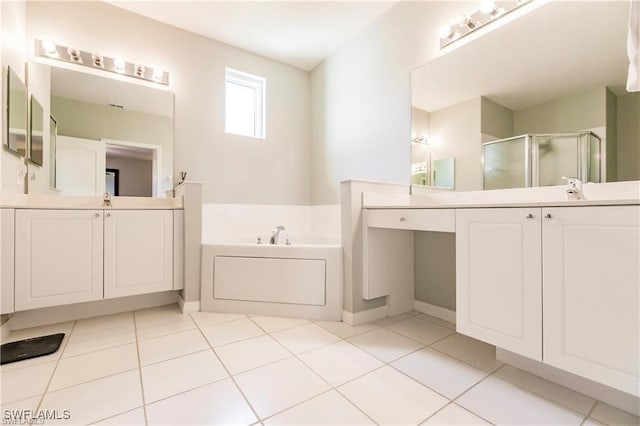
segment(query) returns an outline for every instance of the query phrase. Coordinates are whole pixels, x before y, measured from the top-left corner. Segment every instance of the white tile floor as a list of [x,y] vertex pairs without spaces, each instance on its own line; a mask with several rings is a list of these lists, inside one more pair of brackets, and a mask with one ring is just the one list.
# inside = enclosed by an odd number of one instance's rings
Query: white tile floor
[[176,305],[161,307],[13,332],[6,341],[59,332],[68,333],[59,352],[48,356],[3,366],[0,370],[3,424],[27,410],[65,415],[65,409],[71,418],[44,422],[63,424],[141,425],[146,424],[190,425],[198,424],[331,425],[391,424],[404,425],[544,424],[549,425],[639,425],[639,418],[495,360],[495,348],[456,333],[454,325],[414,312],[356,327],[341,323],[220,313],[181,314]]

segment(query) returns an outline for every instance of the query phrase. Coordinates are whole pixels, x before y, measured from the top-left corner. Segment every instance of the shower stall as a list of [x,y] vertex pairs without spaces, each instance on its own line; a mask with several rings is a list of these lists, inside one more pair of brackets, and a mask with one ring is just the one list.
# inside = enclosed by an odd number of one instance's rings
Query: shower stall
[[485,190],[560,185],[564,184],[563,177],[576,177],[585,182],[601,182],[601,139],[595,133],[588,131],[583,132],[544,134],[527,134],[483,143],[483,184]]

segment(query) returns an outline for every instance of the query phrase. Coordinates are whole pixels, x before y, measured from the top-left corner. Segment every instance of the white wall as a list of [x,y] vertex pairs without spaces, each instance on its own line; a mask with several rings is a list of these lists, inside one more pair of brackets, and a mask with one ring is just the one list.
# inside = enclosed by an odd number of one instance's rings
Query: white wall
[[340,244],[340,205],[324,205],[304,206],[282,205],[214,204],[203,204],[202,215],[203,219],[202,228],[202,240],[206,243],[218,242],[253,243],[260,237],[263,243],[268,244],[273,228],[278,225],[284,226],[285,230],[280,235],[280,243],[284,243],[286,235],[290,237],[292,244]]
[[[175,152],[174,177],[180,170],[187,171],[189,180],[204,181],[203,198],[205,202],[277,204],[308,204],[310,200],[309,170],[310,166],[310,88],[309,73],[282,63],[185,31],[137,15],[102,2],[27,2],[27,46],[31,55],[34,38],[46,38],[62,44],[142,63],[161,66],[170,72],[171,88],[175,94]],[[267,79],[266,91],[267,139],[261,140],[224,134],[224,66],[263,76]]]
[[340,48],[314,69],[311,74],[312,114],[312,203],[317,204],[329,204],[338,202],[340,195],[339,181],[349,179],[363,179],[404,183],[408,184],[410,177],[411,98],[410,77],[411,71],[434,58],[439,52],[438,27],[477,7],[477,2],[456,2],[430,1],[426,2],[399,2],[352,40]]
[[[0,5],[1,15],[1,55],[0,63],[2,71],[2,135],[2,145],[6,141],[6,105],[7,67],[11,67],[24,82],[26,82],[25,64],[26,60],[25,48],[26,44],[25,33],[26,20],[25,13],[25,3],[21,1],[1,1]],[[6,151],[3,146],[0,150],[0,189],[5,192],[18,193],[24,193],[25,186],[24,179],[19,178],[19,173],[24,164],[24,159]]]

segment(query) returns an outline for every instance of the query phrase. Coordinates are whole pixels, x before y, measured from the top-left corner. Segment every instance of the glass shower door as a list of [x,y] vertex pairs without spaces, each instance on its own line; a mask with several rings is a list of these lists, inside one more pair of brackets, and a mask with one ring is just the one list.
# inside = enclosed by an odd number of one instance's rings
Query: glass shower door
[[486,143],[483,146],[484,190],[497,189],[519,188],[530,186],[530,173],[529,136],[525,135]]

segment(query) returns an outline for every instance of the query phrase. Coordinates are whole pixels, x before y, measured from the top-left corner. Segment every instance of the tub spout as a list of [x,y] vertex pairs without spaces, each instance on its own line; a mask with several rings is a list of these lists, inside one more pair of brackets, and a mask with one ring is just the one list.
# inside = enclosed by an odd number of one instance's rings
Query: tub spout
[[278,240],[279,234],[280,232],[285,230],[285,227],[280,225],[273,228],[272,235],[270,239],[270,243],[271,245],[275,245],[278,244]]

